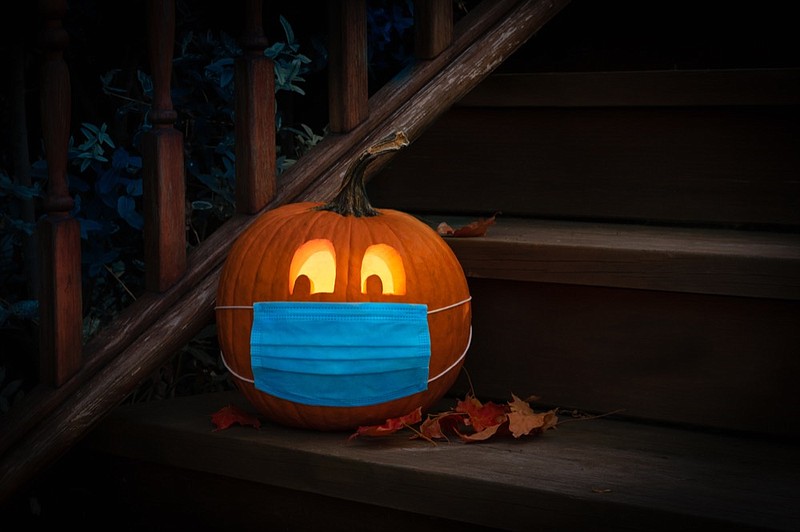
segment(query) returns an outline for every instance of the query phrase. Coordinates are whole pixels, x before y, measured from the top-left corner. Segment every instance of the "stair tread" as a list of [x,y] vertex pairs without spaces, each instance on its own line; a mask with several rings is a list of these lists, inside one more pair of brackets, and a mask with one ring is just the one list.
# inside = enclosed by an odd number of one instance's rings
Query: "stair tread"
[[605,419],[595,419],[566,423],[532,439],[487,441],[479,444],[441,443],[435,446],[423,440],[410,440],[406,431],[385,438],[348,440],[349,434],[306,431],[266,423],[259,429],[237,426],[215,432],[209,416],[229,403],[254,411],[239,392],[222,392],[119,407],[83,443],[93,450],[266,484],[501,529],[528,529],[537,522],[544,529],[632,529],[665,530],[689,524],[709,529],[731,530],[739,526],[778,530],[800,529],[800,509],[793,503],[800,483],[800,456],[793,442],[739,437]]
[[[790,299],[800,299],[800,234],[707,228],[653,226],[643,225],[542,220],[499,216],[483,238],[446,238],[469,276],[513,280],[551,282],[713,294]],[[421,217],[434,227],[443,220],[455,228],[470,222],[469,218],[427,214]]]

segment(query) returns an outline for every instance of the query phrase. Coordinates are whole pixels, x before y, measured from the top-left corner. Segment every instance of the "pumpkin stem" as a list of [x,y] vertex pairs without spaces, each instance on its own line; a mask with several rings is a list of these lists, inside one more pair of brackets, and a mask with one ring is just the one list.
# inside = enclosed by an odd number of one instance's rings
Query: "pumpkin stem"
[[388,137],[367,148],[350,167],[346,175],[341,189],[332,200],[318,208],[318,210],[332,211],[344,216],[366,217],[375,216],[381,214],[370,205],[366,192],[364,178],[365,171],[371,161],[380,156],[389,152],[398,150],[409,145],[409,140],[404,131],[397,131]]

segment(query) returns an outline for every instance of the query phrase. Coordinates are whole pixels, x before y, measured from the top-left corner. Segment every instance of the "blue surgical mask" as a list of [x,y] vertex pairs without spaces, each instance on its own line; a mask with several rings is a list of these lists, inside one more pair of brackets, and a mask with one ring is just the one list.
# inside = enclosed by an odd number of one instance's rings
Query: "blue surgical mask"
[[[403,303],[275,302],[258,302],[253,305],[253,323],[251,331],[251,363],[255,388],[273,396],[306,405],[347,407],[368,406],[412,395],[427,389],[428,382],[443,375],[449,368],[433,379],[428,378],[431,347],[427,315],[467,303],[468,299],[448,307],[429,311],[426,305]],[[451,367],[461,361],[466,351]]]

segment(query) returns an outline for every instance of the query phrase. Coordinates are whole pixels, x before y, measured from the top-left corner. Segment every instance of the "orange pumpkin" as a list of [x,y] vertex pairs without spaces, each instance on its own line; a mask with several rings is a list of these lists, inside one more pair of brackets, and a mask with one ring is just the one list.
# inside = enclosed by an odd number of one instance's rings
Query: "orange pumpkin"
[[[306,202],[285,205],[262,214],[235,242],[223,267],[217,294],[217,329],[222,354],[241,392],[269,420],[286,425],[321,430],[349,430],[359,426],[383,423],[387,419],[407,414],[419,407],[425,412],[442,398],[457,378],[470,337],[471,310],[468,286],[461,266],[450,248],[432,228],[410,215],[395,210],[371,208],[364,189],[364,171],[371,159],[409,144],[404,134],[398,133],[393,139],[384,141],[366,150],[349,171],[341,191],[329,204]],[[377,404],[362,406],[322,406],[297,403],[268,394],[254,387],[250,355],[250,336],[254,313],[246,309],[255,303],[269,301],[366,302],[420,303],[427,305],[429,311],[464,302],[448,310],[427,314],[431,346],[428,388],[422,392]]]

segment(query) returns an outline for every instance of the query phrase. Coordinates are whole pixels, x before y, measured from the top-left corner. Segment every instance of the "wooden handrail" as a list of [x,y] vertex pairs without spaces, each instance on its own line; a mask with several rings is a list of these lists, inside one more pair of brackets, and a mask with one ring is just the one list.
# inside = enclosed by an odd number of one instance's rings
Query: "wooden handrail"
[[419,62],[383,87],[369,101],[369,115],[349,132],[329,136],[282,174],[275,197],[254,215],[238,214],[223,224],[190,254],[185,274],[162,292],[148,291],[118,316],[110,325],[86,345],[86,362],[74,377],[57,390],[39,387],[0,424],[0,452],[4,453],[0,468],[0,501],[15,491],[77,441],[109,411],[122,401],[139,383],[213,319],[213,309],[219,273],[228,251],[238,235],[253,223],[260,213],[291,201],[312,197],[327,199],[338,188],[341,174],[373,138],[397,127],[408,130],[414,139],[433,120],[490,73],[566,4],[569,0],[483,1],[457,25],[452,44],[432,59]]

